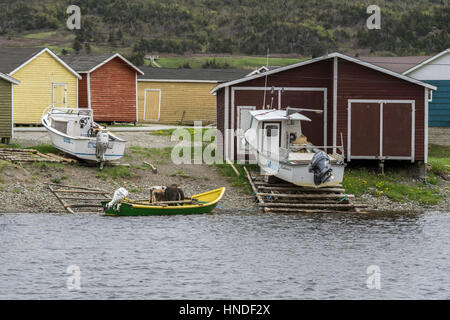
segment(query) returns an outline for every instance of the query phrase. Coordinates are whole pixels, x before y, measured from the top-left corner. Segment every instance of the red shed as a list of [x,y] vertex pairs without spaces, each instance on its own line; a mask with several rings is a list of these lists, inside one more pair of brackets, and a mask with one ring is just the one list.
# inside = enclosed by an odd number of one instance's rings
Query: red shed
[[94,118],[96,121],[133,122],[137,122],[137,75],[143,75],[144,73],[121,55],[117,53],[116,54],[94,55],[81,55],[69,57],[64,59],[69,65],[79,73],[82,77],[78,85],[78,108],[91,108],[94,112]]
[[[245,130],[250,126],[248,110],[267,108],[284,109],[288,107],[322,110],[321,114],[314,112],[305,113],[312,121],[302,123],[302,131],[315,146],[344,146],[344,151],[347,162],[353,159],[403,160],[427,162],[428,142],[428,104],[431,90],[437,90],[434,86],[343,54],[334,53],[328,55],[221,84],[211,91],[217,95],[217,127],[222,132],[240,129]],[[236,160],[238,152],[242,153],[239,134],[233,138],[231,134],[224,134],[223,157]]]

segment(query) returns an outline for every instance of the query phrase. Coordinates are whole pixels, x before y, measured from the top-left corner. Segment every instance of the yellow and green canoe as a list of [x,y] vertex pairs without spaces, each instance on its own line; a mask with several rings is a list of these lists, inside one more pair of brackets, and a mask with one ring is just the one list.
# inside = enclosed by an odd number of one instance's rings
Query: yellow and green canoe
[[139,202],[126,199],[121,203],[118,211],[116,211],[112,208],[105,208],[109,201],[103,201],[102,205],[106,215],[111,216],[137,216],[160,215],[171,215],[182,214],[186,215],[191,214],[202,214],[211,212],[222,198],[226,188],[222,187],[214,190],[192,196],[190,201],[173,205],[162,204],[158,205],[140,201]]

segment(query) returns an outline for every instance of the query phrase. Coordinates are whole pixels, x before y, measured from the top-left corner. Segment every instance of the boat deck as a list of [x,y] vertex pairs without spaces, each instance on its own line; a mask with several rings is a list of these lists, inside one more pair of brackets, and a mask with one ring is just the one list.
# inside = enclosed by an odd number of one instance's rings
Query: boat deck
[[[310,163],[315,154],[316,153],[296,152],[290,152],[288,158],[289,161],[297,163],[308,164]],[[330,162],[334,163],[339,161],[341,156],[333,154],[328,154],[329,159],[330,157]]]

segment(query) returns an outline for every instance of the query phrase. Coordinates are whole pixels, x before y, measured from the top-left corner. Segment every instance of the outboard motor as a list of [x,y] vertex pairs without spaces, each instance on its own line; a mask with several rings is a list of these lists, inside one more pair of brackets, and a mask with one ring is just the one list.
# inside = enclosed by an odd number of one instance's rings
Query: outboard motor
[[125,188],[121,187],[115,191],[113,197],[113,199],[106,205],[106,209],[108,209],[112,207],[115,211],[119,211],[120,207],[120,203],[127,197],[129,193],[128,192]]
[[96,139],[96,155],[97,159],[100,163],[100,171],[101,169],[102,171],[105,160],[104,156],[108,148],[109,141],[109,137],[108,133],[104,130],[100,130],[97,134]]
[[309,167],[309,172],[314,172],[314,181],[315,185],[319,185],[327,182],[332,179],[332,168],[330,167],[330,163],[328,155],[324,151],[319,151],[312,157],[311,163]]

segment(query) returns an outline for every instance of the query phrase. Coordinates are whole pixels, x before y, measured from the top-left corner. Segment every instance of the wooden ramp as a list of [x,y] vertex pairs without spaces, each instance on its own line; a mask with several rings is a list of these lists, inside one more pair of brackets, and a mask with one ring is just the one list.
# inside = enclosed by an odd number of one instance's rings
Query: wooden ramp
[[59,201],[67,212],[74,214],[82,213],[97,214],[103,212],[101,201],[111,200],[110,192],[104,190],[82,187],[47,183],[49,188]]
[[259,207],[268,213],[278,212],[283,213],[325,213],[348,212],[353,212],[360,213],[359,208],[367,207],[364,205],[357,205],[352,202],[354,195],[346,194],[342,186],[321,188],[310,188],[297,186],[287,182],[273,183],[268,183],[264,181],[264,177],[254,172],[250,173],[244,165],[244,167],[247,177],[257,199]]
[[36,150],[32,149],[8,148],[0,148],[0,159],[9,161],[14,163],[29,162],[40,162],[63,163],[75,163],[79,162],[75,159],[64,157],[54,154],[50,153],[48,154],[44,154]]

